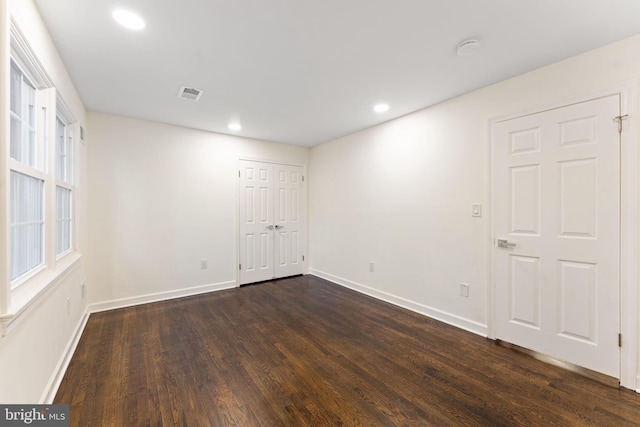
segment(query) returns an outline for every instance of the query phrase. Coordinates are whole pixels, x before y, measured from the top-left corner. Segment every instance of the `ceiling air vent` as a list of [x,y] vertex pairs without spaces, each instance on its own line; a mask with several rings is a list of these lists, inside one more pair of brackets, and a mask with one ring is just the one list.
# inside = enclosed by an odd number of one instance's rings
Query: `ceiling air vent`
[[179,91],[178,96],[180,98],[189,100],[198,101],[202,95],[204,91],[197,89],[193,88],[184,86],[182,86]]

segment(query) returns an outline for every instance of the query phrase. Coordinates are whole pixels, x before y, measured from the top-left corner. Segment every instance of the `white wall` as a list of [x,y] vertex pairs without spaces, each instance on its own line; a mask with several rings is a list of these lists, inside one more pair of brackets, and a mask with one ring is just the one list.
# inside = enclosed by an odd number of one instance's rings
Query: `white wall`
[[[83,318],[86,302],[81,299],[80,284],[86,276],[86,264],[84,258],[72,268],[65,273],[38,303],[6,336],[0,338],[0,403],[32,403],[39,402],[52,398],[47,394],[58,380],[67,347],[71,344]],[[77,93],[38,13],[31,0],[13,0],[7,2],[8,9],[53,83],[77,120],[85,126],[85,110]],[[75,195],[78,200],[76,215],[78,238],[77,245],[80,252],[86,252],[86,146],[78,144],[79,175]],[[4,67],[9,54],[7,46],[3,45],[0,49],[1,62]],[[0,31],[8,36],[9,30],[8,19],[2,21]],[[7,87],[6,83],[2,89],[2,105],[6,106]],[[66,298],[71,298],[71,311],[68,315]],[[0,256],[6,257],[5,248],[0,248]],[[5,108],[0,108],[0,113],[9,116]],[[6,136],[5,129],[1,129],[1,134]],[[0,184],[7,184],[0,178]],[[0,121],[5,127],[6,121]]]
[[[162,297],[163,292],[173,296],[193,292],[196,287],[206,290],[235,286],[237,265],[237,226],[236,199],[238,158],[247,157],[304,165],[308,162],[309,149],[230,136],[97,113],[89,113],[91,144],[89,156],[89,183],[91,190],[89,204],[90,242],[90,300],[103,308]],[[208,269],[200,270],[200,259],[208,259]]]
[[[380,296],[385,293],[419,305],[414,308],[469,329],[481,332],[486,324],[486,236],[488,224],[485,218],[471,218],[471,203],[480,203],[488,207],[486,172],[487,150],[484,140],[488,128],[481,118],[467,113],[468,122],[462,127],[458,118],[468,107],[461,101],[416,113],[312,149],[310,172],[310,215],[311,269],[315,274],[353,286],[366,287]],[[461,282],[470,284],[470,298],[459,297],[459,286]],[[373,262],[375,271],[369,272],[369,262]]]
[[[489,127],[491,119],[533,108],[622,83],[640,77],[640,35],[460,97],[401,118],[313,148],[311,152],[310,175],[310,268],[313,273],[423,312],[478,333],[486,334],[489,315],[487,305],[490,268],[490,217],[471,218],[471,203],[482,203],[487,215],[490,201],[490,152]],[[468,299],[458,295],[460,282],[471,285]],[[375,273],[368,272],[369,262],[375,262]]]

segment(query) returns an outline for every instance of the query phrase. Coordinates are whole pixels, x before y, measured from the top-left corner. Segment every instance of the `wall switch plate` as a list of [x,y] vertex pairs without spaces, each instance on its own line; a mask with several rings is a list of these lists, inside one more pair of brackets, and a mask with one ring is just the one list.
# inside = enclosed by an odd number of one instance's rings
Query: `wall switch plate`
[[375,263],[371,262],[369,264],[369,270],[370,272],[374,272],[375,266],[374,268],[374,264]]
[[71,309],[71,298],[69,297],[67,297],[66,302],[66,307],[67,315],[70,315]]
[[480,204],[472,204],[472,217],[481,217],[482,215],[482,205]]
[[467,297],[469,296],[469,285],[467,284],[461,283],[459,293],[460,291],[460,296]]
[[86,296],[86,282],[84,279],[81,283],[81,299],[84,300]]
[[202,259],[201,262],[201,269],[207,269],[208,267],[208,261],[206,259]]

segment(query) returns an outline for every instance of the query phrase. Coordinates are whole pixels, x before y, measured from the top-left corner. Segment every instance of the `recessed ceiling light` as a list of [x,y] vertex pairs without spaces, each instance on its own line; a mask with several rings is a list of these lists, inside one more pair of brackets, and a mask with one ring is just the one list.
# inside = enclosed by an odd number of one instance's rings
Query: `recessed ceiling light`
[[233,122],[228,124],[228,129],[232,130],[233,131],[238,131],[242,129],[241,125],[238,123]]
[[387,104],[382,103],[374,106],[374,111],[380,113],[385,112],[389,109],[389,105]]
[[120,9],[113,11],[112,15],[115,20],[121,25],[129,29],[134,30],[142,30],[146,25],[143,19],[138,15],[130,11]]

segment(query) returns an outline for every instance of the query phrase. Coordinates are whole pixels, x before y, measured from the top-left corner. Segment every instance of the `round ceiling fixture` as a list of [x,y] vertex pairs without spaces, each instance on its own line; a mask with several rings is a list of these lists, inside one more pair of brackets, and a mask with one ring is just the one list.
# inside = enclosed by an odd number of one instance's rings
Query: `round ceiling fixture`
[[375,105],[373,109],[375,110],[373,111],[380,113],[385,112],[389,109],[389,105],[387,104],[382,103]]
[[478,40],[473,39],[469,39],[464,41],[458,45],[457,50],[457,56],[468,56],[474,54],[479,50],[480,44]]
[[112,15],[115,21],[124,27],[133,30],[140,30],[144,29],[146,25],[144,20],[138,15],[130,11],[119,9],[112,12]]

